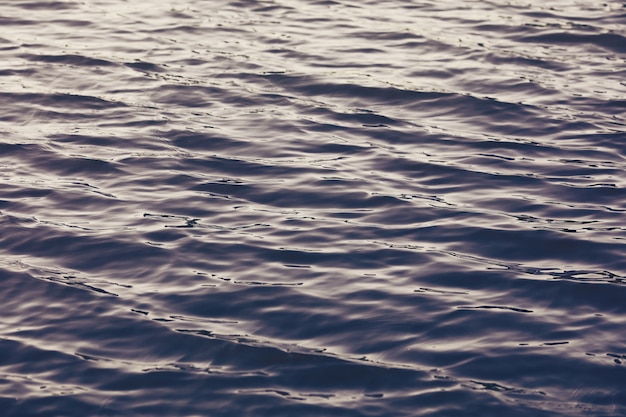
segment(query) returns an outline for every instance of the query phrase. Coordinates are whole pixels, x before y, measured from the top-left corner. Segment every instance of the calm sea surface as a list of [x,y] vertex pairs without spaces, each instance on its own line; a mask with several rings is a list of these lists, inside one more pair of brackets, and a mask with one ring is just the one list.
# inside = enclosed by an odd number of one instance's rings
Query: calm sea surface
[[214,0],[142,1],[122,0],[42,1],[6,0],[0,4],[0,414],[12,417],[48,416],[387,417],[626,417],[626,4],[620,0],[395,0]]

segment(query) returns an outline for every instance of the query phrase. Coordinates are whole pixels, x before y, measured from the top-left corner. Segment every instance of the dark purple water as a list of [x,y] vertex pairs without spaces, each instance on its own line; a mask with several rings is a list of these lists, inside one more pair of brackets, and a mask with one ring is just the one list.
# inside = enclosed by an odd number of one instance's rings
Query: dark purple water
[[239,416],[626,417],[626,4],[620,1],[429,1],[180,0],[175,2],[104,0],[42,2],[13,0],[0,3],[0,368],[0,415],[5,416]]

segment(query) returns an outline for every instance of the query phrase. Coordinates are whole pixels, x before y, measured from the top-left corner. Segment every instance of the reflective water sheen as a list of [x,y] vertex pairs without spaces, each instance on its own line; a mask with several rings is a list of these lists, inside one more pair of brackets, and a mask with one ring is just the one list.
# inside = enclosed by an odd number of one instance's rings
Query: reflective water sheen
[[323,0],[33,1],[13,0],[0,3],[0,281],[0,405],[4,416],[564,416],[626,417],[626,6],[622,1],[456,0]]

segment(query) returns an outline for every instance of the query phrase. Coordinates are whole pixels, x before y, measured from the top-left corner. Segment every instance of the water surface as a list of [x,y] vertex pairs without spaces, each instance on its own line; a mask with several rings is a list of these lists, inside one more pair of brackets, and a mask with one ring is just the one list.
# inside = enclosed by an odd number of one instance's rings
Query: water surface
[[626,416],[626,228],[626,7],[618,1],[303,1],[17,1],[0,4],[0,232],[0,306],[0,404],[6,416],[584,416]]

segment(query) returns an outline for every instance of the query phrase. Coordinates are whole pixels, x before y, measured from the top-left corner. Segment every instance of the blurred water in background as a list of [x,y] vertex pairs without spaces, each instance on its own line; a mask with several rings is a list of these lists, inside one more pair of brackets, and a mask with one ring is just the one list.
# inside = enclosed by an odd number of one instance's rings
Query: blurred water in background
[[565,0],[421,1],[326,0],[14,1],[0,3],[0,306],[0,406],[5,416],[626,416],[626,64],[626,3]]

